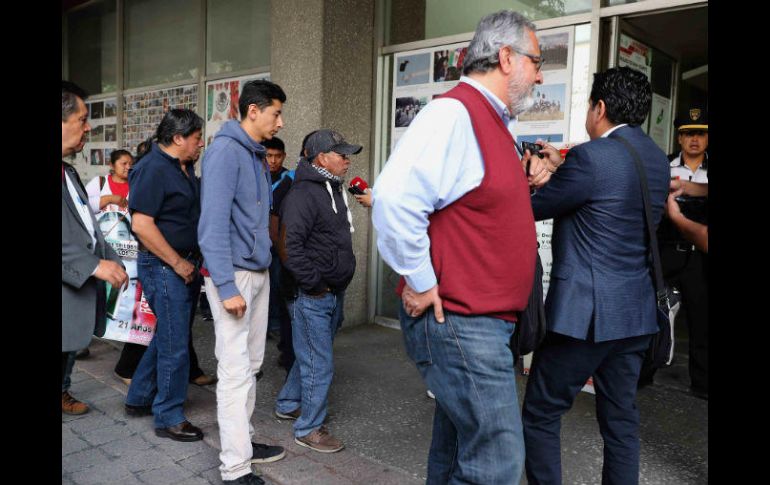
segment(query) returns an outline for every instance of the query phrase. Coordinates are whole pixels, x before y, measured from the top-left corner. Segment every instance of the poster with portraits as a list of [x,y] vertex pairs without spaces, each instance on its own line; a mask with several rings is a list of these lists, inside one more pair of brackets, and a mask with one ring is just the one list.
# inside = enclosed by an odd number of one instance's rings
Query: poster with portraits
[[85,183],[97,176],[103,176],[109,173],[109,161],[111,153],[117,148],[117,132],[116,128],[117,114],[116,97],[96,100],[86,100],[85,103],[88,110],[88,122],[92,130],[86,135],[86,142],[82,151],[74,155],[71,162],[78,172],[81,180]]
[[[131,216],[127,209],[116,204],[109,204],[95,214],[96,222],[106,240],[121,258],[129,278],[128,287],[116,288],[107,283],[107,298],[106,309],[107,315],[105,335],[101,338],[148,346],[155,332],[156,318],[149,306],[138,279],[137,264],[138,241],[131,231]],[[102,194],[106,195],[111,192],[102,188]]]
[[137,145],[155,133],[160,122],[166,111],[177,108],[197,110],[198,102],[198,88],[197,83],[185,86],[128,94],[124,95],[123,108],[123,138],[122,147],[132,153],[136,154]]
[[224,123],[231,119],[240,119],[239,110],[239,101],[240,93],[244,84],[249,81],[256,79],[270,80],[270,73],[262,73],[260,74],[250,75],[207,82],[206,87],[205,143],[206,148],[210,144],[216,134]]

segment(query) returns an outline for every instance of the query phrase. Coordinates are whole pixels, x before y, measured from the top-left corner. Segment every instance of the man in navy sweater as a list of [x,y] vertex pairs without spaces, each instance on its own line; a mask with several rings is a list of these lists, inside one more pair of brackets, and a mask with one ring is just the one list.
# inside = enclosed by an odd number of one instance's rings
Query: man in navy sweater
[[268,318],[270,249],[271,245],[268,229],[271,198],[270,176],[262,141],[272,138],[283,127],[282,106],[287,97],[278,85],[265,80],[255,80],[245,84],[239,102],[241,121],[231,120],[223,126],[206,152],[202,164],[201,213],[198,231],[199,244],[205,261],[205,286],[214,321],[216,339],[215,354],[218,361],[217,412],[221,440],[220,469],[223,483],[260,484],[265,483],[251,472],[251,463],[263,463],[281,460],[285,455],[283,448],[250,442],[254,432],[251,420],[256,398],[256,376],[263,362]]

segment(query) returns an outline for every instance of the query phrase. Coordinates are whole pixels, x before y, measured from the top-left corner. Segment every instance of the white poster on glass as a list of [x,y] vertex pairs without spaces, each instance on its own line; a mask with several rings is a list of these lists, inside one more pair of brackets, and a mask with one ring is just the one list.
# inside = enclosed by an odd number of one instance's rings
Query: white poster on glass
[[626,35],[621,33],[620,37],[618,65],[621,67],[626,66],[642,72],[650,80],[651,76],[652,48]]
[[654,92],[652,95],[652,105],[650,113],[650,120],[649,135],[664,152],[668,153],[672,125],[671,118],[671,100]]

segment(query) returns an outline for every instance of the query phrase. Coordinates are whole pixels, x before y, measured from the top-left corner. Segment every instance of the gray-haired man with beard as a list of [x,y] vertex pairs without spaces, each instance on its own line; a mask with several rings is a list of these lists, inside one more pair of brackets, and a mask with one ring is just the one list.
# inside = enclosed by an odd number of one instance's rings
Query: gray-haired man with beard
[[403,300],[400,317],[407,352],[436,398],[432,441],[428,465],[428,483],[468,483],[501,484],[519,483],[523,465],[524,445],[510,340],[519,312],[526,307],[534,277],[537,243],[529,189],[546,183],[557,165],[551,158],[532,157],[529,175],[523,170],[530,153],[519,156],[509,127],[512,119],[532,105],[534,85],[542,83],[542,59],[533,24],[516,12],[508,10],[487,15],[480,21],[464,61],[463,76],[457,86],[421,110],[399,142],[374,186],[373,222],[378,234],[378,247],[385,262],[404,277],[398,289]]

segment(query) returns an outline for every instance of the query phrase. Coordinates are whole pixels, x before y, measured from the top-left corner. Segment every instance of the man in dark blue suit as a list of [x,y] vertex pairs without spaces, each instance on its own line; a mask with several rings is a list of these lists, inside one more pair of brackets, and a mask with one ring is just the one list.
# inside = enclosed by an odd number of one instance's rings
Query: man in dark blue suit
[[548,333],[541,348],[535,352],[522,413],[526,451],[526,473],[529,484],[562,484],[560,454],[560,419],[571,407],[575,397],[589,377],[593,376],[596,398],[597,417],[604,442],[603,484],[637,484],[639,477],[639,414],[635,404],[636,386],[645,353],[653,334],[657,332],[656,305],[648,255],[649,247],[640,180],[632,154],[619,138],[627,140],[639,155],[648,181],[652,218],[656,226],[662,215],[669,185],[669,165],[666,154],[639,128],[651,108],[651,86],[643,74],[622,66],[595,74],[589,101],[586,128],[591,140],[570,150],[564,163],[547,184],[531,198],[536,220],[554,219],[552,242],[553,262],[549,291],[545,302]]

